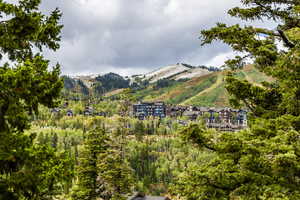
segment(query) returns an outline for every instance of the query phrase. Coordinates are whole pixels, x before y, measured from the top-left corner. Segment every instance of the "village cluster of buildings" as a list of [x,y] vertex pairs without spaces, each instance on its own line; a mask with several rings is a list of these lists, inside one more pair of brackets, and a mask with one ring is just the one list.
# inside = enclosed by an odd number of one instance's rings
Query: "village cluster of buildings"
[[[172,118],[185,117],[191,120],[196,120],[201,118],[206,122],[207,127],[211,128],[215,128],[221,130],[233,130],[242,129],[247,127],[247,111],[242,109],[222,108],[203,107],[193,106],[169,106],[162,102],[157,102],[153,103],[141,102],[143,103],[133,104],[133,115],[139,119],[142,120],[146,119],[150,117],[155,117],[164,118],[168,116]],[[184,125],[184,121],[179,121]]]
[[[191,106],[168,105],[163,102],[142,102],[132,105],[132,110],[130,115],[139,119],[142,120],[148,119],[152,117],[155,118],[161,118],[170,117],[175,119],[182,118],[178,122],[183,125],[187,125],[189,120],[194,121],[198,119],[202,119],[205,123],[208,128],[215,128],[219,130],[230,131],[240,130],[247,127],[247,111],[242,109],[222,108],[207,107]],[[104,112],[97,112],[90,106],[86,106],[84,110],[76,114],[80,114],[86,116],[102,116],[106,117],[108,114]],[[67,109],[69,105],[65,105],[66,111],[66,116],[74,116],[75,114],[72,109]],[[61,111],[58,107],[51,110],[52,113],[58,113]]]
[[[107,113],[103,112],[97,112],[90,106],[86,106],[84,110],[79,113],[80,114],[86,116],[102,116],[106,117],[107,115]],[[66,112],[66,116],[67,116],[71,117],[75,115],[74,111],[71,109],[67,109]],[[51,113],[60,113],[61,111],[61,109],[59,108],[53,108],[52,110],[51,108]]]

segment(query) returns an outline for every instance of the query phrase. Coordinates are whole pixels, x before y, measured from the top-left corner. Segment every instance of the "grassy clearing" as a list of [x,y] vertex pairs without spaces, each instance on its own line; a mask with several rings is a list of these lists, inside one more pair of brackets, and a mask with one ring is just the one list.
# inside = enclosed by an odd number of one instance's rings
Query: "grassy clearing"
[[225,77],[221,74],[218,74],[216,82],[212,85],[204,90],[201,91],[201,92],[194,96],[182,103],[184,105],[193,105],[194,100],[198,98],[197,97],[201,96],[207,93],[208,93],[216,88],[220,85],[221,85],[223,81],[223,77]]
[[[179,88],[179,94],[173,97],[168,99],[167,102],[173,104],[179,104],[196,95],[202,91],[206,90],[206,89],[211,87],[212,85],[216,83],[218,76],[214,75],[211,75],[203,79],[199,82],[198,83],[197,81],[195,85],[191,84],[187,84],[183,86],[185,87]],[[192,83],[194,82],[190,82],[188,83]]]
[[212,107],[217,105],[216,102],[218,102],[219,106],[223,106],[226,104],[224,104],[225,102],[221,100],[223,99],[227,99],[226,90],[224,87],[225,85],[226,84],[222,83],[215,88],[198,96],[194,98],[189,102],[191,104],[189,105],[202,106]]

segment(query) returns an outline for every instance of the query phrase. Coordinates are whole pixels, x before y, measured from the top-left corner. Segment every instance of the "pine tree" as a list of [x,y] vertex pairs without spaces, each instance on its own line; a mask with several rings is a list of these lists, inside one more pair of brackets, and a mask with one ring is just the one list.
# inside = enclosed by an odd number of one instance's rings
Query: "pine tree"
[[52,131],[51,146],[55,149],[57,149],[58,141],[58,137],[56,132],[53,133]]
[[115,147],[106,152],[102,153],[99,157],[99,161],[98,166],[100,169],[99,177],[98,181],[106,184],[106,191],[103,191],[102,198],[105,200],[127,200],[126,196],[132,192],[133,182],[133,177],[132,179],[133,173],[129,166],[129,165],[122,155],[122,152]]
[[[54,186],[62,177],[63,173],[63,169],[59,167],[55,168],[52,164],[55,163],[59,166],[63,166],[63,162],[56,158],[57,154],[53,152],[45,147],[33,145],[34,135],[24,135],[24,130],[29,128],[31,116],[38,114],[38,109],[39,105],[43,105],[47,107],[51,107],[55,106],[63,84],[59,77],[60,72],[59,65],[55,66],[50,72],[48,69],[49,65],[49,61],[43,58],[42,53],[45,47],[54,51],[59,48],[60,34],[62,27],[59,23],[61,15],[60,11],[56,8],[48,17],[38,10],[41,0],[20,0],[14,3],[10,2],[0,1],[0,11],[2,20],[0,23],[0,60],[5,54],[11,62],[7,63],[0,67],[0,173],[0,183],[1,193],[7,195],[2,199],[8,199],[13,196],[19,199],[42,199],[48,197],[53,192]],[[42,166],[49,161],[53,161],[53,163],[49,163],[49,168]],[[40,152],[41,148],[45,152],[46,160]],[[44,181],[40,178],[48,176]],[[31,165],[32,162],[40,165]],[[54,170],[50,174],[48,170]]]
[[[226,63],[233,71],[226,77],[226,87],[231,96],[231,102],[233,106],[239,107],[244,105],[248,108],[252,117],[249,129],[235,133],[219,133],[193,124],[181,133],[185,140],[192,141],[205,150],[215,155],[214,159],[200,166],[192,166],[179,178],[172,191],[174,195],[188,200],[205,199],[300,199],[300,84],[299,80],[300,74],[300,16],[300,2],[296,0],[287,1],[269,0],[242,0],[243,8],[236,7],[228,11],[230,15],[247,21],[256,20],[272,20],[279,24],[276,29],[271,30],[259,27],[235,25],[231,26],[221,23],[209,30],[202,31],[203,44],[209,44],[215,40],[220,40],[232,47],[237,52],[241,52],[244,56],[238,56]],[[251,57],[255,67],[260,71],[273,78],[274,82],[265,82],[260,86],[254,85],[247,81],[234,78],[235,70],[244,67],[244,59]],[[284,45],[285,49],[279,49],[278,45],[279,41]]]
[[143,122],[144,121],[137,121],[135,124],[134,129],[134,133],[138,141],[142,141],[144,135],[146,131],[145,130],[145,126]]
[[102,128],[97,128],[87,134],[83,149],[80,155],[77,171],[78,182],[73,192],[73,199],[84,200],[93,200],[97,198],[101,198],[105,200],[114,199],[124,199],[124,195],[125,195],[131,192],[132,183],[131,176],[131,171],[123,157],[117,146],[113,145],[112,141],[106,132]]
[[93,200],[100,196],[99,188],[103,187],[102,185],[98,185],[97,181],[98,177],[99,171],[100,170],[97,165],[99,155],[104,152],[109,148],[108,142],[109,138],[105,132],[101,129],[96,129],[92,131],[87,133],[86,136],[84,146],[82,151],[79,156],[79,164],[76,170],[77,172],[78,182],[75,189],[73,193],[73,199],[84,200],[84,199],[89,200]]

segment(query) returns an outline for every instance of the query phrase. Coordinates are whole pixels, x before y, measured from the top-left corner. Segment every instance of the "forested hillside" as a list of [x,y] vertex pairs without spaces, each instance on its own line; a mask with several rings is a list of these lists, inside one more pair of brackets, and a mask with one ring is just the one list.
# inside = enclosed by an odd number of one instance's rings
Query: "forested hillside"
[[92,78],[88,76],[83,76],[73,77],[73,78],[69,76],[62,76],[62,78],[64,82],[64,86],[63,95],[66,97],[75,97],[94,96],[92,95],[100,97],[114,90],[125,88],[128,88],[130,85],[130,80],[126,79],[119,75],[114,73],[107,73],[109,74],[101,75],[97,76],[96,78]]
[[[120,76],[111,73],[106,75],[97,77],[93,82],[95,84],[89,89],[97,94],[102,94],[106,97],[118,97],[118,94],[123,91],[118,89],[123,88],[130,88],[134,91],[133,95],[136,100],[153,102],[156,101],[163,101],[169,104],[186,105],[221,107],[229,106],[228,93],[225,88],[225,83],[224,78],[228,72],[228,70],[218,70],[211,68],[210,73],[196,74],[196,77],[180,79],[175,80],[173,75],[168,78],[159,79],[154,82],[144,81],[140,78],[137,78],[133,81],[126,80]],[[236,72],[235,76],[255,84],[259,85],[264,81],[269,81],[273,79],[260,72],[251,65],[248,65],[242,70]],[[81,91],[87,91],[87,89],[78,85],[73,87],[73,91],[76,92],[75,88],[79,87],[80,94],[87,95],[87,94]],[[68,87],[70,80],[65,80],[65,89],[69,91]],[[180,76],[185,76],[184,71]],[[165,70],[157,70],[160,71],[167,71]],[[77,81],[70,79],[74,82]],[[141,74],[139,77],[143,77]],[[77,80],[78,83],[81,80]]]

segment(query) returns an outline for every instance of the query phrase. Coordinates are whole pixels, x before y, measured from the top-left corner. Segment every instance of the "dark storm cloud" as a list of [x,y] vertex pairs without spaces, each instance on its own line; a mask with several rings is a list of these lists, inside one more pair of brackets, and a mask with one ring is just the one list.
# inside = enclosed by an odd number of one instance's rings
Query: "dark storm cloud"
[[81,74],[102,73],[112,71],[123,74],[133,74],[152,70],[158,67],[179,62],[184,62],[196,65],[222,63],[222,59],[227,55],[231,55],[229,48],[224,45],[217,43],[213,45],[201,48],[200,46],[199,33],[201,29],[207,28],[213,25],[218,21],[231,22],[233,19],[226,17],[226,10],[237,5],[238,0],[213,0],[209,1],[189,0],[181,1],[183,0],[43,0],[42,8],[46,13],[58,6],[63,13],[62,22],[64,25],[62,36],[61,49],[56,52],[46,52],[46,55],[53,61],[58,61],[62,66],[63,73],[68,74]]

